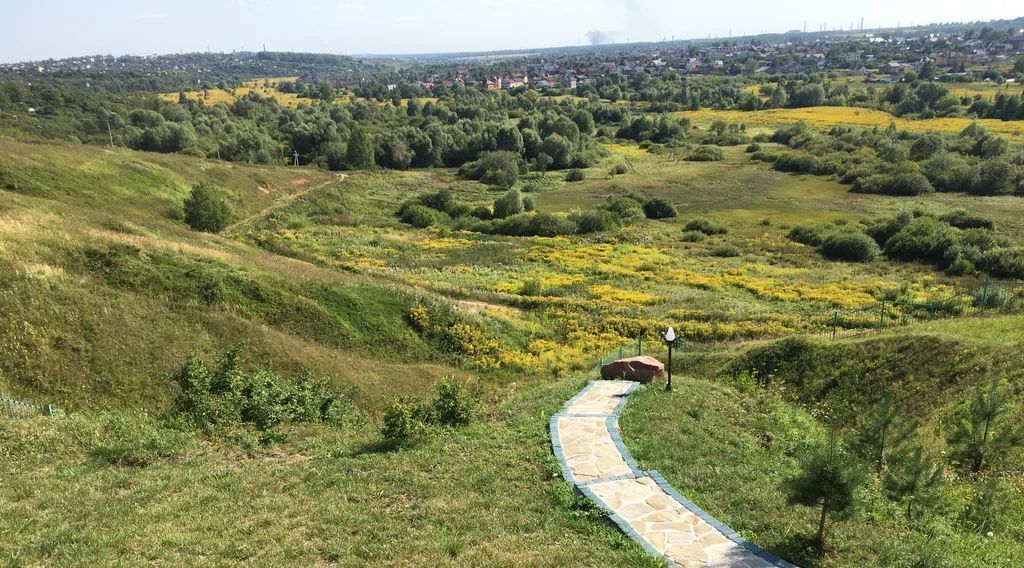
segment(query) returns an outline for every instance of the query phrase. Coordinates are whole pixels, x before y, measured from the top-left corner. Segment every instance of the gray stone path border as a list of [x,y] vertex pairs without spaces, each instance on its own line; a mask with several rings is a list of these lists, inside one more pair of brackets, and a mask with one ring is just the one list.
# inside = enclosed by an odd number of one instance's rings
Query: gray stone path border
[[[588,385],[568,401],[560,411],[551,417],[549,428],[553,451],[560,464],[564,478],[585,496],[604,510],[623,532],[639,543],[651,554],[664,558],[669,566],[716,566],[724,568],[764,567],[797,568],[792,564],[773,555],[748,541],[677,492],[658,472],[642,470],[625,447],[620,434],[618,419],[630,394],[640,385],[636,382],[614,381],[591,381]],[[667,513],[675,512],[671,508],[688,511],[710,526],[700,534],[696,546],[703,554],[704,538],[712,537],[712,541],[726,544],[706,545],[709,551],[717,548],[717,559],[709,552],[706,562],[672,553],[679,548],[661,543],[662,551],[632,526],[625,516],[626,502],[618,510],[595,492],[599,485],[620,483],[627,480],[637,488],[642,482],[651,488],[652,481],[663,494],[673,501]],[[575,480],[561,436],[560,421],[574,418],[604,418],[607,432],[630,471],[626,474],[586,480]],[[573,406],[595,389],[598,384],[623,387],[621,394],[610,395],[621,397],[611,413],[606,414],[572,413]],[[723,551],[723,546],[731,547],[728,552]],[[666,499],[658,494],[651,498]],[[613,492],[616,485],[607,485]],[[675,529],[668,529],[667,534]]]

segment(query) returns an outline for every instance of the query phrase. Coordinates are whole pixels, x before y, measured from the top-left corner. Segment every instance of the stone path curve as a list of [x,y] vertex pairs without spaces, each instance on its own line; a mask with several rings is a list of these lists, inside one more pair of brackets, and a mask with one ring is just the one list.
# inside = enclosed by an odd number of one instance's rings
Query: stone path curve
[[627,451],[620,437],[617,419],[629,395],[640,383],[618,380],[592,381],[551,418],[550,433],[554,452],[560,463],[564,478],[609,514],[612,520],[627,534],[651,553],[664,558],[669,566],[682,567],[749,568],[797,568],[791,564],[772,555],[746,540],[675,491],[657,471],[642,471]]

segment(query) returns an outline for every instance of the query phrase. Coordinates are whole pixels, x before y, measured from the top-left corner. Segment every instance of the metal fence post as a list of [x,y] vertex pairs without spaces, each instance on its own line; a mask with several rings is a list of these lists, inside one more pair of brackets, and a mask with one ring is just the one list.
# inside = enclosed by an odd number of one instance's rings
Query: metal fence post
[[882,300],[881,305],[879,321],[879,325],[878,327],[881,331],[884,327],[885,312],[886,302]]
[[832,333],[831,337],[834,341],[837,337],[839,318],[839,311],[835,310],[833,316]]

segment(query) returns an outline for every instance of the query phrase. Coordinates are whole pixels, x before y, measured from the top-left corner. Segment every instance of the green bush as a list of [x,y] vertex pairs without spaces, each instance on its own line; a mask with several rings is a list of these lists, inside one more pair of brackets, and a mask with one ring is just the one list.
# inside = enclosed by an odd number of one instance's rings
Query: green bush
[[1024,279],[1024,247],[1008,247],[1006,248],[996,248],[985,253],[981,261],[981,268],[992,275],[1001,278]]
[[939,216],[940,220],[954,227],[962,229],[993,229],[994,225],[993,221],[982,216],[973,214],[963,210],[958,210]]
[[533,198],[529,196],[525,196],[522,198],[523,208],[524,212],[531,212],[535,210],[536,206],[535,202]]
[[649,219],[657,219],[674,218],[678,214],[673,204],[667,200],[662,198],[652,198],[645,201],[643,205],[644,214]]
[[266,430],[283,423],[322,421],[338,422],[350,407],[351,398],[344,398],[322,383],[314,382],[305,377],[296,381],[287,380],[268,370],[244,370],[239,367],[237,350],[227,353],[219,366],[213,370],[193,354],[173,377],[180,389],[173,405],[173,412],[198,427],[209,430],[234,424],[250,424],[261,430]]
[[511,189],[505,194],[494,201],[493,206],[493,217],[497,219],[502,219],[520,214],[524,211],[524,204],[522,196],[519,190],[515,189]]
[[933,217],[919,217],[909,223],[886,241],[885,248],[886,255],[895,260],[928,262],[936,265],[944,266],[946,261],[946,251],[956,245],[956,236],[952,228]]
[[687,231],[697,231],[709,236],[718,235],[723,235],[728,233],[728,229],[723,225],[707,219],[694,219],[689,221],[684,228]]
[[610,211],[597,209],[599,210],[576,211],[570,216],[570,220],[576,224],[579,232],[584,234],[614,230],[620,226],[620,218]]
[[747,146],[745,150],[746,153],[752,153],[761,151],[761,146],[759,143],[755,142]]
[[189,196],[184,202],[183,207],[185,215],[184,219],[187,224],[194,229],[205,232],[216,233],[221,231],[229,224],[231,217],[231,208],[223,191],[215,187],[200,183],[193,187]]
[[437,213],[433,210],[423,205],[417,204],[412,204],[403,207],[400,213],[400,217],[401,221],[414,227],[419,228],[426,228],[436,224],[438,220]]
[[452,193],[449,190],[445,189],[434,193],[429,193],[421,195],[418,199],[419,203],[431,209],[442,212],[449,213],[459,205]]
[[387,447],[394,449],[411,445],[419,441],[426,434],[426,428],[423,420],[425,412],[421,404],[417,401],[407,398],[394,399],[383,415],[380,431],[383,444]]
[[584,170],[572,168],[566,175],[565,181],[570,182],[579,182],[584,180],[586,176]]
[[724,154],[721,149],[713,146],[702,145],[695,148],[687,155],[686,160],[691,161],[705,162],[718,161],[722,161],[724,158]]
[[976,269],[975,265],[969,260],[962,257],[957,257],[946,269],[946,273],[951,276],[960,276],[969,275],[975,273]]
[[575,233],[577,228],[573,222],[564,217],[550,213],[536,213],[528,220],[528,229],[529,235],[535,236],[552,237],[562,235],[569,235]]
[[877,259],[881,252],[877,243],[869,236],[861,232],[845,231],[831,233],[824,239],[820,246],[820,251],[827,259],[857,262],[869,262]]
[[707,235],[701,232],[697,231],[684,231],[680,239],[684,242],[688,242],[692,243],[701,242],[707,239]]
[[618,197],[611,200],[606,208],[625,223],[630,223],[645,218],[646,215],[641,202],[635,199],[628,197]]
[[712,250],[711,256],[723,258],[731,258],[738,257],[740,254],[739,248],[734,245],[720,245]]
[[624,163],[616,163],[610,170],[610,174],[614,176],[617,175],[623,175],[629,172],[628,166]]
[[829,228],[819,225],[810,226],[798,225],[789,230],[787,235],[790,240],[807,245],[816,247],[820,246],[829,233]]
[[509,151],[482,152],[476,161],[465,164],[459,169],[459,174],[470,179],[478,180],[486,184],[507,188],[511,188],[517,181],[523,164],[521,158],[517,153]]
[[915,196],[935,192],[934,188],[925,176],[917,172],[902,172],[895,174],[877,174],[857,179],[854,183],[852,190],[859,193],[878,194],[897,196]]
[[818,166],[818,158],[810,154],[803,152],[788,152],[779,155],[774,162],[773,168],[778,171],[786,172],[812,174],[817,172]]
[[727,258],[738,257],[741,253],[740,249],[736,246],[731,244],[721,244],[713,249],[711,252],[712,256]]
[[492,212],[490,208],[483,205],[481,205],[473,208],[470,214],[473,217],[483,220],[488,220],[492,218]]
[[474,404],[473,399],[462,384],[458,383],[454,378],[449,378],[438,383],[435,398],[426,411],[427,419],[433,424],[446,427],[455,427],[467,425],[471,422]]

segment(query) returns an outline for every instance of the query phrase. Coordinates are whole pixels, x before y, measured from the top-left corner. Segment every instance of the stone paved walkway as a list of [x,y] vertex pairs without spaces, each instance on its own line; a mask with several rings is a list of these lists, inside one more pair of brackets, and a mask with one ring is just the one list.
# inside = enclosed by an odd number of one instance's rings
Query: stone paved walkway
[[564,477],[608,513],[620,528],[654,554],[664,557],[670,566],[732,568],[795,568],[792,564],[777,558],[747,541],[680,495],[656,471],[641,471],[626,449],[619,434],[617,418],[629,394],[639,383],[625,381],[594,381],[567,403],[559,413],[552,417],[550,426],[553,449],[561,464]]

